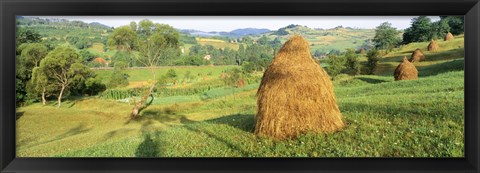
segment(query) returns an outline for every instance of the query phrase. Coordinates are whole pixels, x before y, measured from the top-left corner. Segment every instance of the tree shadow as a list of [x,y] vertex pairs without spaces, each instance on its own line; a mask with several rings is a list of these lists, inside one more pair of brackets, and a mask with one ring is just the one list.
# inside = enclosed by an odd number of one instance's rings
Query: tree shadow
[[16,114],[16,120],[18,120],[23,116],[25,112],[23,111],[21,112],[16,112],[15,116]]
[[83,123],[82,123],[66,132],[63,133],[50,140],[43,142],[42,142],[39,144],[38,145],[44,144],[60,140],[70,137],[82,134],[87,132],[91,130],[93,128],[87,128],[85,124]]
[[247,156],[248,154],[248,152],[242,148],[241,149],[240,145],[237,145],[227,140],[223,137],[221,135],[217,135],[214,133],[200,128],[196,128],[193,126],[189,125],[185,125],[184,128],[191,131],[196,133],[200,133],[204,134],[208,137],[218,141],[224,144],[229,148],[236,151],[240,152],[243,156]]
[[158,157],[161,155],[160,152],[160,148],[159,150],[160,145],[155,141],[152,139],[152,135],[150,134],[145,134],[144,137],[144,139],[142,143],[140,143],[135,152],[135,156],[138,157]]
[[180,120],[186,116],[177,114],[177,109],[179,109],[175,106],[171,106],[173,107],[168,107],[161,109],[147,109],[142,111],[138,117],[131,119],[130,117],[125,124],[128,124],[132,122],[139,122],[152,121],[156,121],[160,123],[167,123],[180,121]]
[[215,124],[224,124],[243,131],[251,133],[254,131],[255,123],[255,115],[251,114],[233,114],[231,115],[225,116],[214,119],[207,120],[204,122]]
[[379,84],[377,83],[389,82],[386,80],[376,79],[364,77],[355,77],[355,79],[358,79],[365,82],[372,84]]

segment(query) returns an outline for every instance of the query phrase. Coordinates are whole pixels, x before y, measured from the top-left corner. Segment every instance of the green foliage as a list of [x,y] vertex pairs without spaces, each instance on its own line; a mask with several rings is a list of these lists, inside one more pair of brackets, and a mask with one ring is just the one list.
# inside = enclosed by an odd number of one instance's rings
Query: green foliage
[[55,95],[58,97],[58,106],[61,106],[61,98],[69,93],[72,85],[76,85],[80,83],[84,83],[87,79],[94,76],[94,73],[86,66],[81,63],[82,59],[80,54],[73,48],[66,46],[59,46],[49,53],[40,63],[38,71],[39,75],[44,75],[47,82],[42,81],[40,85],[46,83],[50,86],[56,86],[60,92]]
[[440,16],[441,20],[441,21],[445,21],[449,25],[450,29],[450,32],[455,35],[463,34],[464,32],[464,16]]
[[123,87],[128,85],[129,83],[128,79],[130,75],[126,74],[125,70],[128,66],[127,63],[126,63],[122,61],[119,61],[114,64],[114,69],[112,74],[111,72],[111,75],[107,83],[108,88]]
[[445,36],[451,29],[449,25],[447,20],[440,20],[432,23],[431,35],[432,39],[443,39]]
[[403,43],[406,44],[413,42],[422,42],[431,40],[431,32],[432,24],[431,19],[425,16],[420,16],[412,19],[411,27],[406,29],[405,30],[403,36]]
[[173,83],[171,84],[176,85],[178,81],[177,78],[178,76],[175,70],[173,69],[169,69],[166,73],[165,75],[160,76],[159,80],[158,78],[158,82],[161,86],[168,85],[169,83]]
[[429,17],[424,16],[420,16],[412,19],[411,27],[406,29],[403,35],[403,44],[407,44],[413,42],[419,42],[430,41],[431,39],[435,39],[442,38],[449,32],[455,35],[462,34],[464,31],[464,21],[463,16],[440,16],[441,20],[432,23]]
[[359,75],[361,70],[360,62],[359,61],[358,56],[353,49],[348,49],[345,54],[346,62],[346,68],[347,72],[353,75]]
[[41,35],[36,31],[28,28],[20,27],[17,29],[16,36],[16,45],[18,46],[24,43],[33,43],[40,42],[41,40]]
[[334,79],[335,81],[335,77],[340,74],[346,69],[346,59],[344,56],[340,56],[333,54],[328,54],[327,57],[326,62],[327,66],[325,67],[327,72],[329,73],[333,81]]
[[272,35],[276,35],[280,36],[287,35],[289,34],[288,30],[287,32],[285,28],[280,28],[280,29],[272,33]]
[[375,36],[373,40],[373,41],[376,45],[377,48],[382,49],[386,49],[391,50],[401,42],[401,38],[399,36],[399,31],[391,26],[391,23],[385,22],[375,28],[377,29],[375,31]]
[[374,74],[376,67],[377,69],[378,61],[380,61],[381,56],[379,51],[376,49],[372,49],[368,51],[367,52],[367,64],[368,74]]
[[27,100],[27,95],[34,95],[36,94],[31,92],[36,91],[30,86],[26,86],[32,77],[32,73],[34,68],[39,66],[41,61],[47,54],[47,48],[45,45],[38,43],[25,43],[19,46],[18,50],[21,54],[16,58],[16,99],[17,106]]
[[96,95],[106,90],[106,85],[102,83],[102,80],[100,78],[96,77],[91,77],[93,78],[88,78],[85,82],[85,93],[91,96],[94,95]]
[[122,27],[117,27],[109,36],[108,40],[108,44],[110,47],[114,47],[118,50],[123,51],[130,51],[135,48],[136,48],[137,37],[138,37],[136,33],[132,30],[130,26],[120,26]]

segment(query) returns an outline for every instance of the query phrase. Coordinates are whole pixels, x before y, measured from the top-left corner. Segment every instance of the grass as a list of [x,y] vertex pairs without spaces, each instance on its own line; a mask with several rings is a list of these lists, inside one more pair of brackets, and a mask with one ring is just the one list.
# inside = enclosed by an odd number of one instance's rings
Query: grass
[[[18,149],[19,156],[47,156],[90,157],[94,156],[111,157],[148,157],[152,156],[169,157],[197,156],[268,157],[272,156],[287,157],[293,156],[336,157],[463,157],[463,123],[463,71],[454,71],[439,74],[434,76],[422,77],[417,81],[406,81],[394,82],[391,78],[379,76],[359,76],[335,82],[337,99],[348,126],[338,133],[328,135],[318,134],[306,134],[297,139],[278,142],[269,139],[257,138],[252,132],[254,125],[254,115],[256,111],[255,90],[248,90],[238,93],[234,99],[232,95],[204,101],[194,99],[189,102],[165,103],[154,105],[144,110],[142,119],[131,122],[125,119],[131,107],[127,104],[91,98],[77,101],[72,107],[67,106],[57,109],[52,106],[43,107],[37,104],[18,109],[24,114],[20,119]],[[121,111],[115,114],[112,109]],[[49,122],[39,124],[34,122]]]
[[[158,77],[165,74],[170,69],[174,69],[177,75],[182,79],[187,71],[190,71],[192,76],[206,76],[210,74],[209,76],[217,77],[220,76],[222,71],[230,68],[235,66],[193,66],[189,67],[163,67],[155,69],[156,76]],[[126,73],[130,76],[128,80],[131,82],[139,82],[151,80],[153,75],[149,69],[126,69]],[[105,81],[109,78],[113,71],[111,70],[95,70],[95,72],[99,77]]]
[[[394,81],[392,73],[401,57],[408,54],[417,47],[426,47],[426,43],[414,43],[394,50],[380,59],[380,66],[374,75],[360,75],[356,76],[340,75],[333,81],[338,104],[345,119],[347,126],[340,131],[332,134],[305,134],[295,139],[280,141],[256,137],[253,133],[257,108],[255,95],[258,84],[251,84],[232,92],[231,87],[224,90],[221,86],[198,95],[155,98],[153,104],[142,111],[140,118],[133,120],[128,119],[132,106],[127,103],[91,97],[66,100],[61,108],[55,108],[55,102],[51,100],[46,107],[37,103],[17,109],[17,156],[22,157],[50,156],[73,157],[308,157],[464,157],[464,65],[463,50],[456,45],[464,42],[463,38],[457,36],[455,40],[448,42],[439,41],[441,50],[437,52],[426,52],[427,61],[416,63],[419,73],[419,80],[407,81]],[[221,70],[230,66],[178,68],[176,73],[180,76],[189,69],[193,74],[211,72],[213,77],[220,75]],[[141,82],[149,79],[147,70],[128,70],[132,81]],[[185,87],[199,86],[208,81],[198,81]],[[101,76],[107,76],[111,71],[95,71]],[[167,68],[157,69],[158,74],[166,72]],[[362,57],[362,64],[366,60]]]

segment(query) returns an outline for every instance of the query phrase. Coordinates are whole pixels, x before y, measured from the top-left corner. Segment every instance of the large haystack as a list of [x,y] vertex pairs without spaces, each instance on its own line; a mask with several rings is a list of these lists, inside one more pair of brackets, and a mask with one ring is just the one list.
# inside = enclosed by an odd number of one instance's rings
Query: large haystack
[[325,133],[334,132],[345,126],[343,118],[337,105],[332,83],[327,73],[315,62],[311,56],[308,42],[300,36],[293,36],[281,48],[264,74],[259,88],[257,94],[258,98],[257,100],[258,110],[256,118],[255,134],[279,139],[291,138],[303,133],[312,132],[323,132]]
[[411,57],[410,62],[417,62],[425,60],[425,57],[422,51],[418,48],[412,53]]
[[436,41],[432,39],[430,43],[427,48],[428,51],[436,52],[439,48],[439,45],[435,42]]
[[418,72],[414,64],[408,61],[406,55],[403,59],[403,62],[399,64],[395,70],[394,75],[395,80],[417,80],[418,78]]
[[454,36],[449,32],[448,32],[445,37],[444,40],[445,41],[453,40],[454,38]]

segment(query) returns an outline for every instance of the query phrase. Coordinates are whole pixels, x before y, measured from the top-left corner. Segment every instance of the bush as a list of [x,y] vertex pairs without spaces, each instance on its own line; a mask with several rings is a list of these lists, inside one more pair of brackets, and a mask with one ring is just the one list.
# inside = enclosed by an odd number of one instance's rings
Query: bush
[[369,74],[373,74],[377,66],[378,62],[379,61],[381,56],[378,50],[376,49],[372,49],[367,52],[367,57],[368,59],[367,64],[368,72]]

